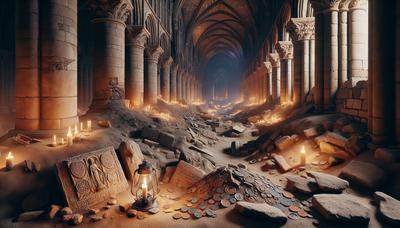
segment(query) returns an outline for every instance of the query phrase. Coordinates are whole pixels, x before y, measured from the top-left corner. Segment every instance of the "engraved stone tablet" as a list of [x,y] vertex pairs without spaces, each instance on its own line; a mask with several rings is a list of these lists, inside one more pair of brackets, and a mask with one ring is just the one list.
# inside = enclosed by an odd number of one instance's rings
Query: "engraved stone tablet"
[[187,188],[191,186],[200,180],[205,176],[205,173],[201,170],[195,167],[188,163],[181,160],[178,164],[174,173],[169,182],[175,186],[180,187]]
[[56,168],[59,182],[64,193],[66,202],[72,210],[77,211],[90,208],[101,202],[108,200],[111,195],[116,195],[128,188],[128,184],[113,147],[108,147],[106,148],[90,152],[69,158],[56,164]]

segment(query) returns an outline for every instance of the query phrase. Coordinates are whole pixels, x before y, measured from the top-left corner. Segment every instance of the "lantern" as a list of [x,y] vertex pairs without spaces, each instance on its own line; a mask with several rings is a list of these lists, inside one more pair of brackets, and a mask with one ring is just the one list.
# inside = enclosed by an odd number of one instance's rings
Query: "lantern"
[[134,172],[134,176],[132,179],[134,183],[131,188],[131,193],[136,196],[136,200],[132,206],[133,208],[142,211],[146,211],[151,208],[156,207],[156,195],[159,190],[158,181],[156,171],[148,161],[144,160],[142,164],[139,165],[138,169]]

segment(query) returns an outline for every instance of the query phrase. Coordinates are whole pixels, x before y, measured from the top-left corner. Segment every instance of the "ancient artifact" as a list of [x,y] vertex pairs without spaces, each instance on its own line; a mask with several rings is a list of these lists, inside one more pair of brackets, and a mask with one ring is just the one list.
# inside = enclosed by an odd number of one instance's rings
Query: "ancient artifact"
[[67,205],[73,210],[79,210],[88,209],[99,203],[109,199],[110,196],[115,195],[127,189],[128,188],[128,184],[121,167],[115,152],[111,146],[106,148],[90,152],[69,158],[56,164],[56,170],[58,175],[58,179],[64,194]]
[[131,187],[131,192],[136,198],[136,199],[132,206],[134,208],[141,211],[148,211],[153,208],[157,207],[156,200],[156,196],[159,191],[159,187],[156,170],[152,166],[147,160],[144,160],[142,164],[140,164],[138,169],[135,171],[134,175],[133,180],[135,180]]

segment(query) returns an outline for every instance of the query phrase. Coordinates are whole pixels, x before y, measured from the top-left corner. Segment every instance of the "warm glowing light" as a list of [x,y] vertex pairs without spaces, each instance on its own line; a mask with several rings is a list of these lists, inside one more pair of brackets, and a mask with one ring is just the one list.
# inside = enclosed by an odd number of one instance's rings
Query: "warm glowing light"
[[301,153],[300,160],[301,165],[304,166],[306,165],[306,151],[304,145],[303,145],[301,150],[300,153]]
[[74,128],[74,137],[77,137],[79,133],[77,125],[75,125]]
[[13,160],[14,158],[13,154],[11,153],[13,152],[8,152],[8,154],[6,158],[6,160]]
[[83,131],[83,122],[80,122],[80,131]]
[[73,137],[71,129],[71,127],[68,127],[67,138],[67,145],[69,146],[73,145]]
[[141,184],[142,192],[142,196],[145,200],[147,197],[148,187],[145,179],[144,178],[142,185]]
[[92,124],[91,120],[88,120],[87,123],[87,130],[90,132],[92,128]]
[[6,158],[6,170],[9,171],[13,168],[14,164],[13,163],[14,157],[12,153],[10,152],[9,152],[7,157]]
[[57,136],[55,135],[53,135],[53,146],[57,146]]

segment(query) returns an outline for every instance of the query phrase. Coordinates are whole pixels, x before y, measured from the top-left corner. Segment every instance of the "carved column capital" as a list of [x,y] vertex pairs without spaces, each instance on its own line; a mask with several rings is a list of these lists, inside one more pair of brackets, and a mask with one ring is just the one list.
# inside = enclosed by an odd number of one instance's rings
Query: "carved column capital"
[[146,42],[148,37],[150,37],[150,33],[145,27],[141,26],[135,26],[131,25],[126,28],[126,33],[127,45],[131,45],[144,48],[144,46]]
[[368,5],[368,1],[366,0],[352,0],[349,5],[349,9],[351,10],[356,8],[358,9],[362,9],[366,10]]
[[280,61],[279,54],[277,53],[270,53],[269,55],[269,59],[271,63],[272,67],[280,67]]
[[168,58],[167,57],[163,63],[163,68],[170,67],[173,62],[173,59],[170,55]]
[[295,41],[313,39],[315,34],[315,18],[313,17],[308,17],[304,18],[292,18],[288,23],[286,27],[290,35],[294,42]]
[[154,46],[152,47],[148,47],[146,50],[146,56],[147,60],[158,63],[160,57],[163,53],[164,52],[162,48],[159,46]]
[[338,11],[339,9],[339,4],[340,4],[342,0],[310,0],[313,10],[314,9],[316,13],[322,13],[326,11]]
[[94,20],[111,19],[118,21],[122,23],[125,23],[129,14],[130,14],[133,9],[133,7],[130,0],[89,0],[89,6],[92,12]]
[[280,41],[276,43],[275,47],[279,55],[280,59],[292,59],[293,57],[293,43],[290,41]]
[[264,62],[264,65],[268,73],[272,73],[272,66],[271,62],[267,61],[268,62]]

